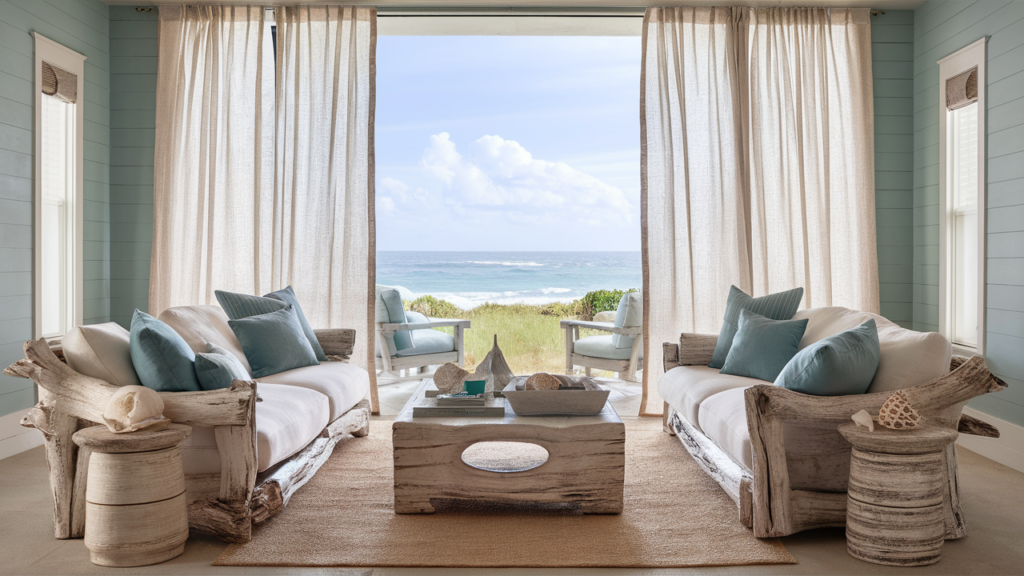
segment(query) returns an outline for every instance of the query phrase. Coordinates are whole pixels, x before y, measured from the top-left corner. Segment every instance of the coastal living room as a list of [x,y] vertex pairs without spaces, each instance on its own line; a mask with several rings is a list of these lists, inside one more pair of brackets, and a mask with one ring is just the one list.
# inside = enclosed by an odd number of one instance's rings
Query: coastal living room
[[860,0],[842,1],[438,0],[266,1],[0,0],[0,532],[0,574],[1021,574],[1024,563],[1024,61],[1024,0]]

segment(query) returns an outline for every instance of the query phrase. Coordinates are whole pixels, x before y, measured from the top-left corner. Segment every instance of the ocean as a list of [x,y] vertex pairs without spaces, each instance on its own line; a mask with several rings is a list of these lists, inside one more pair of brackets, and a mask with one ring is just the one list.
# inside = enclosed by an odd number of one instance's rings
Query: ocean
[[571,302],[594,290],[642,288],[641,252],[442,252],[382,251],[376,254],[376,279],[378,284],[399,287],[405,300],[427,295],[448,301],[463,309],[469,309],[485,303],[509,304],[513,303],[542,304],[559,301]]

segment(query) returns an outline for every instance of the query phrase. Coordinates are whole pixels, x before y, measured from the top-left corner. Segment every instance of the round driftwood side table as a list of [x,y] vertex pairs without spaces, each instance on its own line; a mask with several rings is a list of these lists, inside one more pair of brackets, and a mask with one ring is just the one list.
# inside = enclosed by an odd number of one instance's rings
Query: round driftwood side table
[[839,432],[853,445],[850,468],[846,530],[849,554],[855,558],[878,564],[898,566],[917,566],[933,564],[940,559],[945,532],[942,507],[944,485],[947,475],[944,453],[947,445],[954,441],[958,434],[955,430],[928,426],[907,430],[895,431],[877,425],[874,433],[851,422],[838,426]]
[[179,445],[192,433],[190,426],[171,424],[163,430],[116,434],[109,432],[105,426],[96,426],[78,431],[73,437],[74,442],[83,449],[91,450],[86,488],[86,513],[85,544],[95,565],[128,567],[154,564],[168,560],[183,553],[188,534],[188,523],[183,470]]

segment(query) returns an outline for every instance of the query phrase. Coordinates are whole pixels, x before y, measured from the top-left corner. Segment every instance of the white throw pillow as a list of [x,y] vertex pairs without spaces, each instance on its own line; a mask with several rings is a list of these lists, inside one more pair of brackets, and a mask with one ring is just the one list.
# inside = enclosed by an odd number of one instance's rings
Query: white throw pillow
[[130,332],[115,322],[74,327],[62,340],[63,351],[69,367],[82,374],[100,379],[118,386],[142,385],[133,365],[130,353]]
[[880,362],[868,393],[898,390],[923,384],[948,373],[952,350],[949,341],[940,334],[933,332],[919,332],[904,328],[878,315],[839,307],[824,307],[801,310],[794,315],[793,320],[807,318],[808,324],[800,344],[801,350],[810,344],[827,337],[856,327],[868,319],[874,319],[877,327],[880,347]]

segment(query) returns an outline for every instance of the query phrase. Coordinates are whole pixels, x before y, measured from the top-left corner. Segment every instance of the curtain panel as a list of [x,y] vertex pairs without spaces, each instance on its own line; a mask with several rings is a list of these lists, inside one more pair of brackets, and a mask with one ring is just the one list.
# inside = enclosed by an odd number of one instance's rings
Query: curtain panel
[[155,125],[156,139],[154,161],[154,226],[149,291],[149,312],[155,315],[172,306],[216,303],[213,292],[218,289],[255,294],[270,292],[269,275],[260,276],[263,257],[256,239],[270,232],[269,223],[260,217],[261,204],[272,195],[272,168],[262,161],[272,150],[273,141],[263,134],[268,120],[272,122],[272,93],[268,102],[263,87],[265,73],[273,80],[273,63],[263,62],[264,7],[229,6],[161,6],[159,13],[159,50]]
[[703,8],[648,8],[644,21],[641,91],[642,203],[645,347],[641,415],[660,415],[664,409],[656,387],[662,372],[660,342],[678,342],[680,332],[719,333],[728,292],[731,284],[757,296],[801,286],[805,288],[803,307],[841,306],[878,313],[879,307],[874,202],[873,114],[869,11],[865,9],[777,8]]
[[370,372],[373,412],[378,412],[373,338],[375,334],[374,316],[375,252],[373,127],[375,96],[376,9],[372,7],[299,6],[277,8],[277,102],[272,233],[271,284],[277,286],[292,285],[302,299],[304,312],[313,326],[356,328],[359,333],[351,361]]
[[265,7],[221,6],[162,6],[160,10],[154,196],[154,237],[151,263],[149,312],[155,315],[174,305],[216,304],[214,289],[259,295],[292,285],[313,328],[354,327],[359,335],[350,361],[370,372],[372,410],[378,412],[374,362],[375,231],[373,198],[376,17],[375,7],[277,7],[276,63],[270,56]]

